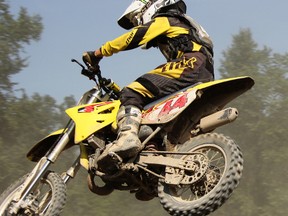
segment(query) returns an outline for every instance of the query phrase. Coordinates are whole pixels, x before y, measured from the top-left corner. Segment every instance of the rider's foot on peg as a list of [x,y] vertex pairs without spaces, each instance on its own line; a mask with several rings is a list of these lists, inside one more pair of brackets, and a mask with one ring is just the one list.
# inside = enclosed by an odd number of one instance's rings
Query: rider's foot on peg
[[113,152],[111,152],[107,149],[96,159],[97,161],[97,165],[98,169],[104,172],[115,171],[116,168],[117,170],[117,165],[119,165],[123,160],[120,156]]

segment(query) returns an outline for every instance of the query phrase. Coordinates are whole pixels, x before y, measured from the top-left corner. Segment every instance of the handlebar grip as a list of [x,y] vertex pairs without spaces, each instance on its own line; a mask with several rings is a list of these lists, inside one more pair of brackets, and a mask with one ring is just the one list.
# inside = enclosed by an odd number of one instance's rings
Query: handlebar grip
[[95,79],[95,73],[94,73],[91,71],[84,69],[82,69],[81,74],[87,77],[91,80],[91,79]]

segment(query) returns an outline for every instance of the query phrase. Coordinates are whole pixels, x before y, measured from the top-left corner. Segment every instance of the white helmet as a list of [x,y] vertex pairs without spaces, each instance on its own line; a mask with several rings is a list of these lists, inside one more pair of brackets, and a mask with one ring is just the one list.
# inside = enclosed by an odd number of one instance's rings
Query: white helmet
[[125,29],[130,29],[134,27],[142,24],[146,24],[147,22],[151,21],[152,17],[161,9],[168,8],[175,6],[181,13],[186,13],[186,4],[181,0],[133,0],[133,1],[128,7],[118,21],[118,24]]

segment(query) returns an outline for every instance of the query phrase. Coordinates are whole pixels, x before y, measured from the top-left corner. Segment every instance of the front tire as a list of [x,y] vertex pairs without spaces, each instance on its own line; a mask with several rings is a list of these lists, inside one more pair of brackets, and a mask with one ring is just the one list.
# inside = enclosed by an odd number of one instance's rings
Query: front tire
[[[208,163],[203,173],[206,173],[195,182],[189,185],[185,184],[173,185],[166,184],[164,180],[159,181],[158,190],[158,194],[160,201],[164,208],[170,215],[179,216],[193,215],[194,216],[204,216],[214,211],[218,208],[229,198],[233,191],[237,186],[242,175],[243,165],[242,153],[233,140],[221,134],[213,133],[199,135],[191,139],[182,145],[177,146],[177,152],[191,152],[200,153],[208,158]],[[174,158],[180,158],[185,161],[185,159],[188,160],[189,155],[175,155]]]
[[[27,195],[25,202],[28,202],[30,204],[25,208],[20,208],[16,215],[23,216],[25,215],[54,216],[58,216],[62,211],[65,205],[66,201],[66,186],[58,173],[50,172],[42,178],[40,182],[31,194]],[[1,194],[0,199],[0,212],[1,216],[6,216],[15,215],[9,213],[9,209],[13,207],[14,203],[13,199],[16,193],[20,188],[28,176],[30,174],[27,174],[15,182],[11,185]]]

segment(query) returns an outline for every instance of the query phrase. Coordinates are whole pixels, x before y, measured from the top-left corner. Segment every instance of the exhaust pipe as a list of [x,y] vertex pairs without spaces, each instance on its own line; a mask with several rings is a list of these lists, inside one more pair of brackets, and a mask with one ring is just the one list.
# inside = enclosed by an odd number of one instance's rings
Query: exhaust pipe
[[199,127],[202,132],[208,132],[213,130],[219,127],[232,122],[238,117],[238,111],[236,108],[232,108],[230,107],[207,116],[201,119]]

